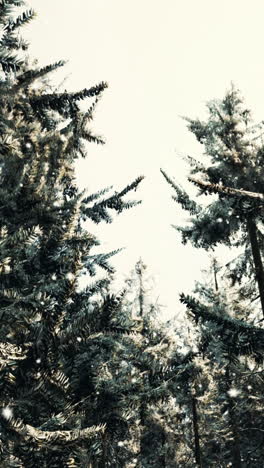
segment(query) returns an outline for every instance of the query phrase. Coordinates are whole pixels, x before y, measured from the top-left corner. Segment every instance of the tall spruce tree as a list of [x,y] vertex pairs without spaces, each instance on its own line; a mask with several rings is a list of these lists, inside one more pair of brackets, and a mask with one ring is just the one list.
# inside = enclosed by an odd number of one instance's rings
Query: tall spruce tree
[[215,270],[213,279],[214,287],[210,287],[207,280],[205,284],[198,284],[195,291],[196,299],[182,295],[182,301],[186,304],[191,316],[199,327],[199,338],[197,345],[203,359],[208,361],[208,370],[214,381],[213,390],[210,394],[210,407],[214,421],[212,425],[215,432],[213,445],[215,448],[214,452],[208,450],[211,444],[207,441],[206,454],[207,464],[212,463],[216,456],[219,463],[230,463],[237,468],[243,466],[259,466],[263,457],[263,395],[261,390],[263,375],[263,328],[255,327],[252,322],[254,315],[254,309],[249,300],[245,301],[240,298],[238,289],[227,282],[225,271],[219,275],[215,284]]
[[[165,329],[158,322],[157,315],[160,308],[158,304],[153,302],[152,294],[153,292],[149,284],[149,278],[147,278],[147,267],[140,257],[126,282],[127,288],[126,300],[124,306],[133,319],[138,323],[140,331],[136,338],[130,359],[134,367],[134,374],[133,378],[136,391],[133,397],[137,403],[135,410],[135,414],[137,425],[134,444],[136,448],[137,467],[153,467],[151,466],[163,467],[165,464],[166,455],[164,446],[166,437],[165,430],[159,420],[162,412],[158,408],[158,404],[166,394],[168,395],[165,383],[159,371],[165,366],[169,359],[171,341],[166,338]],[[154,453],[151,447],[151,442],[155,441],[156,449]]]
[[[127,289],[123,306],[132,319],[138,324],[138,331],[134,338],[127,360],[133,367],[133,376],[134,388],[129,397],[133,408],[136,425],[134,435],[134,446],[136,450],[137,468],[161,468],[174,466],[175,456],[174,440],[170,433],[174,431],[174,423],[169,413],[174,411],[173,397],[174,389],[175,369],[179,362],[179,356],[175,354],[176,345],[166,326],[159,320],[160,306],[153,298],[154,290],[151,284],[151,279],[148,275],[148,268],[140,258],[126,281]],[[155,450],[152,449],[155,443]]]
[[[159,309],[158,305],[152,302],[152,293],[146,281],[146,267],[140,259],[125,284],[125,288],[117,297],[109,295],[104,296],[91,307],[89,321],[90,333],[87,334],[85,329],[79,331],[78,348],[73,354],[70,347],[67,375],[71,375],[70,381],[74,383],[76,402],[86,400],[86,425],[93,426],[103,423],[105,427],[103,437],[91,444],[90,452],[82,453],[82,464],[94,468],[112,467],[137,468],[165,467],[171,468],[175,467],[175,455],[174,438],[175,426],[174,417],[175,411],[173,397],[175,393],[174,384],[176,367],[181,361],[175,353],[176,344],[168,334],[166,327],[160,323],[155,315]],[[155,451],[151,449],[155,440]]]
[[[229,265],[229,269],[225,271],[225,279],[219,277],[219,266],[213,261],[212,270],[212,287],[205,284],[198,287],[194,296],[181,295],[181,300],[186,306],[197,327],[197,354],[206,374],[213,376],[213,384],[206,398],[198,396],[198,410],[201,419],[210,410],[201,431],[197,435],[203,443],[194,444],[196,463],[200,466],[234,466],[238,468],[245,466],[258,467],[263,461],[263,435],[262,430],[263,398],[259,390],[263,373],[263,359],[264,331],[255,299],[260,299],[261,312],[264,313],[263,252],[263,236],[262,232],[263,214],[263,159],[264,149],[261,136],[263,124],[253,126],[250,113],[245,107],[238,91],[232,88],[222,101],[213,101],[208,104],[209,117],[207,121],[187,119],[189,129],[205,147],[204,163],[187,156],[191,167],[189,181],[199,188],[199,195],[213,195],[210,200],[202,204],[190,198],[187,192],[162,171],[167,181],[173,188],[176,194],[173,198],[191,215],[189,226],[175,228],[182,233],[182,240],[184,244],[189,241],[196,247],[209,250],[221,243],[231,248],[240,247],[241,253]],[[202,400],[210,402],[206,409],[202,407]],[[200,459],[196,451],[202,447]],[[205,434],[210,438],[204,443]],[[211,437],[213,428],[216,436]],[[232,283],[228,282],[227,278],[232,278]],[[205,370],[203,362],[207,363]]]
[[191,167],[189,180],[199,188],[199,194],[214,194],[212,201],[202,205],[188,196],[187,192],[178,185],[162,170],[164,176],[175,191],[174,200],[191,215],[190,224],[186,227],[176,227],[181,232],[183,244],[189,241],[196,247],[211,249],[221,243],[229,247],[238,247],[243,248],[243,252],[233,264],[233,270],[232,274],[234,281],[240,281],[246,277],[252,278],[252,272],[255,276],[263,315],[264,313],[264,272],[261,252],[263,248],[263,235],[262,231],[263,215],[263,202],[264,198],[263,187],[264,147],[262,137],[263,123],[254,126],[250,112],[245,106],[239,92],[233,87],[227,93],[223,100],[215,100],[208,103],[208,121],[186,118],[190,130],[205,148],[204,163],[190,157],[186,157]]
[[[79,288],[79,277],[84,274],[93,276],[98,265],[110,273],[112,269],[107,260],[115,252],[92,255],[91,248],[99,243],[94,235],[83,228],[83,221],[89,219],[95,222],[111,221],[110,211],[120,212],[137,204],[123,199],[129,191],[136,189],[142,176],[119,192],[105,196],[106,190],[90,195],[79,191],[74,180],[74,162],[80,155],[85,156],[86,142],[103,142],[88,129],[96,103],[107,85],[103,83],[77,92],[51,92],[43,78],[61,66],[63,62],[41,68],[31,65],[25,57],[17,58],[13,52],[26,50],[27,45],[19,35],[20,27],[35,16],[31,9],[14,20],[12,15],[14,7],[24,5],[24,1],[2,0],[0,7],[0,20],[2,31],[0,42],[0,62],[2,69],[0,80],[0,163],[1,167],[0,182],[1,201],[0,214],[0,270],[1,280],[0,295],[1,323],[0,334],[1,378],[0,461],[2,467],[65,467],[84,466],[84,457],[89,460],[97,450],[101,453],[101,444],[98,438],[105,431],[105,421],[87,415],[92,408],[89,399],[93,395],[77,390],[74,360],[84,360],[97,351],[91,334],[105,332],[104,326],[100,329],[91,310],[97,309],[97,316],[110,314],[115,300],[110,298],[97,302],[97,296],[107,290],[109,278],[91,283],[84,289]],[[85,112],[80,109],[79,102],[87,98],[93,101]],[[93,375],[95,380],[100,380],[100,364]],[[86,357],[82,349],[85,345],[88,349]]]

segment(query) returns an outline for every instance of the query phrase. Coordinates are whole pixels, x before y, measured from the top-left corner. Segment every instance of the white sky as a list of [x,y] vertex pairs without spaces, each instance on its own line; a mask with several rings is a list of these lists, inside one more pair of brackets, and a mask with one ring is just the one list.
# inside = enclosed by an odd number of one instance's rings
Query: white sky
[[181,224],[181,211],[171,199],[172,192],[159,171],[160,166],[178,181],[184,182],[185,176],[178,154],[183,153],[197,156],[201,150],[180,116],[201,117],[205,116],[205,104],[208,100],[222,97],[232,81],[240,88],[257,120],[263,119],[264,60],[263,55],[264,33],[263,27],[264,5],[263,0],[198,0],[32,0],[29,4],[39,15],[24,31],[31,42],[30,54],[38,58],[41,64],[48,64],[61,59],[69,60],[67,67],[52,76],[60,81],[69,73],[71,74],[64,88],[78,90],[106,80],[109,84],[96,113],[93,126],[95,133],[105,136],[107,144],[103,147],[91,145],[88,159],[79,163],[78,170],[78,181],[91,192],[112,184],[115,190],[122,188],[143,173],[146,177],[139,190],[130,197],[144,200],[142,205],[119,216],[112,225],[93,227],[106,251],[124,246],[126,250],[112,259],[120,278],[129,271],[141,255],[156,279],[157,289],[154,293],[167,308],[168,317],[180,310],[177,300],[179,291],[190,293],[201,268],[205,267],[207,256],[203,252],[181,245],[179,237],[169,224]]

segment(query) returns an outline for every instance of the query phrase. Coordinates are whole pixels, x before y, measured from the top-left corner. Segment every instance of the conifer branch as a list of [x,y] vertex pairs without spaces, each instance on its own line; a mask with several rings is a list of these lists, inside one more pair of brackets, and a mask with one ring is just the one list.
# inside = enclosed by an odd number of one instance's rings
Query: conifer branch
[[11,33],[16,29],[26,24],[32,20],[36,15],[35,11],[31,9],[29,10],[24,12],[14,20],[10,20],[4,29],[6,33],[10,34]]
[[45,431],[39,429],[32,426],[33,425],[25,424],[20,420],[16,420],[12,418],[7,421],[10,425],[10,428],[23,437],[39,444],[46,445],[50,446],[50,444],[69,444],[73,443],[77,441],[90,439],[96,435],[105,431],[105,425],[101,425],[88,427],[84,429],[67,430]]
[[233,187],[226,187],[222,185],[218,184],[214,184],[207,182],[191,177],[189,177],[188,180],[206,191],[210,192],[211,193],[220,193],[226,195],[243,197],[257,200],[263,203],[264,203],[264,194],[260,193],[253,192],[245,190],[232,188]]
[[175,191],[176,192],[176,196],[172,196],[173,200],[179,203],[180,203],[181,207],[189,212],[194,215],[199,213],[201,209],[199,205],[193,200],[191,200],[189,196],[185,190],[181,187],[180,186],[175,184],[173,180],[166,174],[166,172],[161,169],[160,170],[163,175],[165,179],[172,187]]
[[237,351],[243,354],[263,352],[264,346],[264,329],[256,327],[248,322],[236,319],[229,316],[223,311],[217,314],[210,311],[210,308],[188,295],[182,293],[180,296],[180,302],[186,306],[197,322],[200,319],[213,322],[223,327],[223,330],[229,330],[233,332],[232,340],[237,340],[237,343],[233,342],[233,347],[238,347]]
[[62,60],[55,63],[36,70],[29,70],[24,73],[23,73],[17,77],[18,84],[13,87],[13,92],[17,92],[19,88],[27,86],[35,80],[41,77],[46,75],[51,72],[65,65],[67,63],[66,62]]

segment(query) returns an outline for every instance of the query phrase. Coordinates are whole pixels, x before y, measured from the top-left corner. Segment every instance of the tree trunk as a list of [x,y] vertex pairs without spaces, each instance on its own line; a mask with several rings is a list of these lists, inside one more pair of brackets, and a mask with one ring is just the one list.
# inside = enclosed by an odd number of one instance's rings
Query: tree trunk
[[251,246],[254,264],[255,268],[256,278],[258,285],[263,316],[264,316],[264,273],[262,260],[258,241],[257,234],[257,230],[255,222],[253,219],[248,218],[247,223],[247,228]]
[[161,437],[162,439],[162,449],[161,466],[162,468],[166,468],[166,434],[164,430],[163,429]]
[[102,452],[100,462],[98,464],[98,468],[105,468],[106,466],[106,462],[108,457],[107,456],[107,447],[108,443],[107,439],[107,435],[105,432],[102,436]]
[[143,318],[144,312],[144,295],[143,282],[142,273],[142,269],[137,270],[139,271],[138,276],[139,274],[139,315],[142,319]]
[[[144,434],[146,429],[145,425],[146,413],[146,406],[145,402],[141,399],[139,408],[140,430],[140,439],[139,443],[140,451],[140,459],[144,458],[145,452],[145,447]],[[143,320],[144,312],[144,297],[143,278],[143,274],[144,266],[141,258],[136,265],[136,272],[138,276],[139,282],[139,291],[138,296],[139,310],[139,315]],[[142,467],[142,460],[139,465]]]
[[240,447],[240,437],[238,429],[238,426],[236,418],[236,414],[233,402],[229,400],[229,414],[232,430],[233,436],[232,457],[232,464],[233,468],[242,468],[241,456]]
[[200,444],[200,439],[198,422],[197,405],[197,401],[195,396],[193,396],[192,399],[192,413],[193,425],[194,437],[195,451],[194,449],[195,458],[198,468],[202,468],[202,462]]
[[226,371],[227,393],[228,407],[229,417],[231,429],[233,437],[233,443],[231,453],[232,451],[232,464],[233,468],[242,468],[241,455],[240,446],[240,442],[239,423],[237,419],[237,413],[234,405],[234,401],[227,392],[232,388],[232,380],[230,374],[229,368],[227,368]]

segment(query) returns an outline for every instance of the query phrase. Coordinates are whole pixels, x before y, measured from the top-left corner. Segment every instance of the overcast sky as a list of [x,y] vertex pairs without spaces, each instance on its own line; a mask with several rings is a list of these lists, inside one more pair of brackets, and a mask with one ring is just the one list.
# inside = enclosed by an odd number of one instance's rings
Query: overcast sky
[[30,53],[44,65],[64,58],[69,61],[62,71],[57,72],[57,81],[70,74],[65,88],[75,90],[94,85],[101,81],[107,81],[109,85],[97,110],[93,124],[94,132],[106,138],[105,147],[90,145],[88,159],[78,164],[78,182],[91,192],[112,184],[117,191],[142,174],[146,176],[141,188],[131,196],[143,200],[142,205],[121,215],[110,225],[92,228],[97,233],[105,250],[126,246],[126,250],[112,259],[120,279],[131,269],[140,255],[156,278],[156,295],[167,308],[168,317],[180,310],[177,300],[179,292],[191,292],[195,278],[199,278],[199,271],[207,265],[207,257],[203,252],[181,245],[179,236],[169,225],[180,223],[182,214],[171,198],[172,192],[159,172],[160,166],[178,181],[185,185],[186,173],[179,157],[181,153],[199,157],[202,150],[180,116],[205,117],[205,102],[211,99],[222,98],[232,81],[240,89],[257,120],[263,120],[264,60],[263,56],[264,34],[263,26],[264,2],[255,0],[183,0],[33,0],[29,3],[39,15],[27,28],[26,34],[31,43]]

